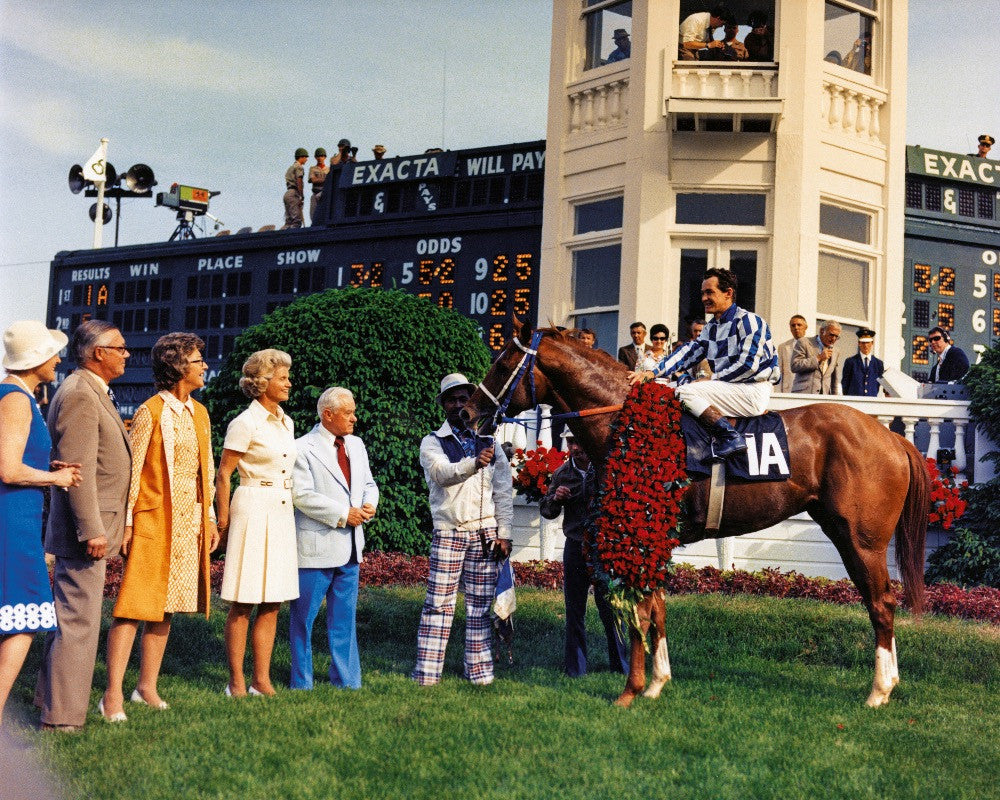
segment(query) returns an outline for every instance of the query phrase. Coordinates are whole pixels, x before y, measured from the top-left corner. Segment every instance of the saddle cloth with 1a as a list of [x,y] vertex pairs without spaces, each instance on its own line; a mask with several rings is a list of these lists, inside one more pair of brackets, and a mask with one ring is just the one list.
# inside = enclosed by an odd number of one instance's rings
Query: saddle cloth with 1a
[[[790,463],[787,436],[783,421],[778,414],[769,413],[756,417],[730,419],[737,431],[745,437],[748,447],[747,451],[735,454],[725,461],[727,481],[735,480],[750,481],[770,481],[787,480],[790,474]],[[684,413],[681,417],[681,426],[687,450],[687,473],[692,480],[699,480],[709,476],[712,467],[710,434],[697,420]]]

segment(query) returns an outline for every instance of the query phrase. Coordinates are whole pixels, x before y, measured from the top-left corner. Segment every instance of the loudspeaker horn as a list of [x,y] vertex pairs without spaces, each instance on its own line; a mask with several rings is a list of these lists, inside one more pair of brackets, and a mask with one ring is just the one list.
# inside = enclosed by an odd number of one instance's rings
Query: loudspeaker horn
[[106,163],[105,168],[106,190],[118,184],[118,176],[115,169],[111,163]]
[[83,170],[82,166],[78,164],[74,164],[69,171],[68,180],[69,189],[74,194],[80,193],[85,187],[88,182],[83,177]]
[[147,164],[137,163],[130,168],[124,177],[125,186],[130,191],[142,193],[150,191],[153,186],[157,185],[153,171]]
[[[103,203],[103,215],[102,224],[106,225],[112,220],[112,211],[107,203]],[[96,221],[97,209],[97,203],[93,203],[89,211],[89,216],[92,221]]]

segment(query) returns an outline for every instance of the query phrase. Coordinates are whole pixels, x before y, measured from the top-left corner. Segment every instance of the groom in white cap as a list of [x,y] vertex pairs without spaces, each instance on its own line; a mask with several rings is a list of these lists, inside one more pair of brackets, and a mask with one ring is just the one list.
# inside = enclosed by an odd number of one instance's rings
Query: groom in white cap
[[453,373],[442,379],[438,398],[447,419],[438,431],[424,437],[420,447],[420,460],[429,489],[433,529],[428,586],[418,631],[417,659],[411,678],[422,686],[440,682],[460,581],[465,594],[466,622],[464,676],[474,684],[485,685],[493,681],[490,608],[496,586],[498,563],[510,554],[513,510],[511,469],[503,450],[495,447],[492,437],[479,436],[469,430],[459,414],[475,390],[463,374]]

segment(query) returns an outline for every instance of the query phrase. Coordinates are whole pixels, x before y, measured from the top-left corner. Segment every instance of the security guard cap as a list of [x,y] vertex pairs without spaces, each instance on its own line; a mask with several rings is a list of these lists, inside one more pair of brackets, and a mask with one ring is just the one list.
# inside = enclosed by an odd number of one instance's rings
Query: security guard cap
[[987,134],[983,134],[978,137],[978,142],[992,147],[995,143],[995,138]]

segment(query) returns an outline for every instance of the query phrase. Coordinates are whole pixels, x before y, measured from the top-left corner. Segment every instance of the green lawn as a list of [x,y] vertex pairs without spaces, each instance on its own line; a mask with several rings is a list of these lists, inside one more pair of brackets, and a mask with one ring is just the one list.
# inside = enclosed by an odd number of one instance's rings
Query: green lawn
[[[128,704],[129,723],[112,727],[93,716],[81,735],[21,734],[36,743],[72,798],[350,798],[642,798],[875,798],[879,800],[998,797],[997,768],[1000,760],[1000,633],[996,627],[933,617],[915,625],[904,615],[897,632],[902,679],[889,706],[875,711],[862,705],[871,684],[873,657],[870,626],[861,608],[754,597],[687,596],[668,599],[668,625],[674,680],[656,702],[640,697],[629,711],[611,705],[623,686],[621,677],[607,672],[599,620],[590,608],[591,652],[599,671],[575,681],[562,676],[562,593],[519,589],[514,667],[498,666],[498,679],[491,687],[474,687],[461,680],[461,621],[457,617],[443,684],[425,689],[408,681],[423,590],[416,588],[363,588],[359,608],[364,685],[360,692],[338,692],[325,683],[325,632],[316,627],[317,675],[324,679],[313,692],[279,691],[277,698],[226,699],[221,631],[225,605],[219,601],[211,621],[178,616],[165,663],[160,693],[173,705],[166,713]],[[27,719],[38,719],[29,706],[38,650],[37,642],[10,702]],[[283,614],[275,660],[275,682],[288,683],[287,619]],[[126,679],[126,695],[135,683],[134,668]],[[102,661],[96,682],[105,680]]]

